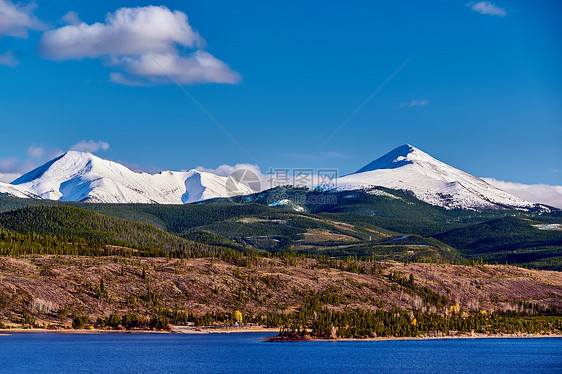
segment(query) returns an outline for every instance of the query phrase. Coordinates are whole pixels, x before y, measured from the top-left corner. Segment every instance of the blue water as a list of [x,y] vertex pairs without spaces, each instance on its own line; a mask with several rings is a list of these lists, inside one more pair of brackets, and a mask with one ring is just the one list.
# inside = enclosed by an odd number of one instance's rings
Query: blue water
[[264,333],[193,335],[170,334],[86,334],[20,333],[0,337],[0,373],[354,373],[495,373],[562,373],[562,339],[549,338],[533,339],[469,339],[447,340],[406,341],[263,343]]

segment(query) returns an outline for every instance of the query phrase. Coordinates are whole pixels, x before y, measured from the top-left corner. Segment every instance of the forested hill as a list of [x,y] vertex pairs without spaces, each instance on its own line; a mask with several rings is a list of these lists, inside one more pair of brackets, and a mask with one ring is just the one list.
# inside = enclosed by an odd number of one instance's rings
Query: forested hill
[[0,229],[4,238],[3,242],[20,242],[19,249],[25,251],[26,246],[34,247],[42,243],[54,248],[61,248],[77,242],[87,245],[89,249],[109,245],[145,250],[186,251],[197,251],[209,253],[216,250],[216,248],[184,239],[151,225],[103,215],[98,213],[69,206],[36,206],[0,213]]
[[[427,204],[402,191],[378,188],[362,191],[324,192],[299,189],[273,189],[257,194],[249,201],[238,203],[225,199],[216,199],[197,204],[177,205],[137,204],[94,204],[31,199],[20,199],[0,195],[0,212],[8,212],[0,215],[5,222],[0,227],[20,235],[43,235],[42,240],[53,235],[64,235],[85,238],[92,242],[127,246],[146,246],[164,251],[195,247],[197,253],[228,249],[276,253],[291,251],[308,255],[320,255],[338,258],[355,257],[366,259],[408,261],[482,262],[503,264],[507,263],[541,269],[562,270],[562,211],[553,208],[551,212],[495,210],[476,211],[448,210]],[[40,247],[42,243],[32,242],[29,237],[16,239],[29,241],[26,246]],[[28,206],[37,209],[10,212]],[[62,253],[58,250],[39,253]],[[42,223],[36,220],[43,216]]]
[[560,270],[562,263],[562,232],[558,229],[541,229],[541,222],[525,218],[513,217],[505,217],[451,230],[434,236],[437,239],[457,248],[465,258],[476,258],[480,256],[490,262],[505,263],[530,263],[534,266],[545,269]]

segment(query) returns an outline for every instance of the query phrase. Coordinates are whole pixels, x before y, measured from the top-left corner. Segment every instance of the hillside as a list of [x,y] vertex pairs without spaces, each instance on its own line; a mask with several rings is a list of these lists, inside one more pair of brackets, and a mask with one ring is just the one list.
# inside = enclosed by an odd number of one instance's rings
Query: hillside
[[206,316],[207,324],[224,313],[229,314],[237,309],[242,311],[246,320],[274,318],[296,311],[305,304],[312,302],[336,311],[360,309],[367,310],[404,310],[448,314],[449,308],[458,302],[460,310],[477,314],[511,310],[530,314],[557,313],[562,312],[562,275],[558,272],[527,270],[509,266],[463,266],[428,264],[408,264],[390,262],[368,263],[292,257],[272,258],[240,256],[217,258],[179,259],[104,257],[100,258],[65,256],[0,257],[0,321],[5,324],[21,325],[22,318],[40,324],[70,324],[73,315],[87,316],[91,321],[114,314],[121,315],[132,313],[141,318],[163,316],[178,324]]
[[468,258],[482,258],[488,262],[529,264],[529,266],[554,269],[562,269],[562,229],[540,229],[540,222],[527,219],[512,217],[505,217],[448,231],[434,237],[458,249],[462,255]]
[[[273,189],[251,196],[252,203],[234,203],[226,199],[215,199],[197,204],[175,205],[141,204],[94,204],[0,197],[0,211],[7,211],[25,206],[73,206],[103,214],[152,225],[148,233],[156,227],[172,235],[175,241],[178,236],[208,246],[216,246],[239,250],[282,252],[292,250],[296,252],[344,258],[348,256],[405,261],[429,260],[466,263],[472,260],[514,264],[554,270],[562,269],[560,246],[562,230],[540,230],[532,225],[562,224],[560,211],[545,212],[512,210],[485,210],[481,211],[449,210],[425,203],[406,193],[382,188],[374,188],[369,190],[329,192],[300,189]],[[495,227],[492,231],[482,229],[497,222],[510,222],[514,220],[519,224]],[[290,201],[292,204],[276,204],[280,201]]]
[[[450,260],[459,259],[455,251],[449,246],[431,239],[426,243],[414,243],[408,246],[406,242],[393,242],[388,240],[403,235],[366,223],[357,225],[304,213],[300,213],[260,204],[244,204],[224,203],[220,202],[191,205],[117,204],[89,204],[71,203],[83,209],[90,209],[106,215],[123,217],[153,224],[175,235],[207,245],[217,245],[235,249],[250,248],[272,252],[294,250],[308,253],[346,257],[360,251],[362,256],[402,260],[411,260],[424,258],[436,260]],[[9,198],[0,198],[0,210],[4,206],[11,208],[28,203],[38,204],[39,200]],[[60,205],[63,203],[39,201],[48,204]]]
[[0,230],[3,234],[0,238],[0,248],[6,253],[62,253],[66,250],[78,251],[82,248],[88,251],[95,249],[103,251],[108,250],[111,246],[123,249],[150,250],[155,253],[165,253],[162,251],[189,251],[212,252],[214,248],[180,238],[154,226],[147,224],[106,216],[90,211],[68,206],[36,206],[0,213]]
[[[468,216],[465,211],[451,222],[454,212],[386,195],[382,193],[356,192],[351,196],[339,192],[344,212],[312,213],[258,203],[238,204],[215,201],[197,205],[111,204],[73,204],[82,208],[56,202],[38,206],[39,200],[0,198],[0,207],[12,209],[20,204],[29,206],[0,213],[0,295],[0,326],[61,328],[93,326],[104,329],[161,329],[171,324],[219,325],[232,324],[236,309],[241,312],[243,321],[287,329],[289,335],[311,331],[315,337],[440,336],[451,332],[490,334],[504,333],[515,334],[560,333],[562,327],[562,272],[531,270],[505,265],[483,265],[484,258],[490,262],[505,254],[509,260],[530,261],[537,266],[557,268],[562,255],[558,253],[559,228],[558,217],[516,212],[542,220],[509,216],[491,219],[489,214]],[[402,229],[417,222],[428,222],[422,230],[455,227],[433,237],[389,230],[373,223],[382,218]],[[353,209],[378,209],[372,198],[398,200],[400,204],[382,203],[386,217],[352,213]],[[414,212],[405,218],[391,217],[406,206],[418,204],[434,214],[422,216]],[[159,224],[159,226],[103,215],[98,212],[125,216]],[[525,243],[530,257],[520,257]]]

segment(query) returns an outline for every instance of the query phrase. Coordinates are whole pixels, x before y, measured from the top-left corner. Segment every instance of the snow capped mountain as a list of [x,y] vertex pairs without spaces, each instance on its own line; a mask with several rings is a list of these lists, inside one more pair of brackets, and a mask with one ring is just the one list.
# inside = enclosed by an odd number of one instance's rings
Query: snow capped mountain
[[15,197],[24,198],[37,198],[39,197],[31,193],[22,191],[17,187],[7,183],[0,182],[0,194],[7,194]]
[[[235,194],[249,194],[255,192],[238,181],[210,173],[193,170],[182,172],[165,171],[155,174],[137,173],[116,162],[102,159],[89,153],[70,151],[50,161],[15,180],[10,184],[0,183],[0,193],[6,193],[19,197],[35,197],[54,200],[106,203],[147,203],[174,204],[191,203],[213,198],[231,196]],[[227,189],[227,179],[230,183]]]
[[345,190],[367,189],[376,186],[409,191],[417,198],[430,204],[439,206],[449,209],[492,209],[511,208],[526,209],[535,207],[536,205],[514,196],[495,187],[480,179],[435,159],[427,154],[409,144],[405,144],[395,149],[360,169],[355,173],[341,177],[337,182],[338,189]]
[[[69,151],[17,179],[10,184],[0,183],[0,192],[23,198],[39,198],[66,201],[78,201],[98,203],[144,203],[177,204],[192,203],[214,198],[250,194],[257,192],[236,179],[219,176],[210,172],[194,170],[177,172],[165,171],[155,174],[133,172],[122,164],[100,158],[89,153]],[[549,210],[546,206],[531,203],[508,193],[480,179],[437,160],[413,146],[406,144],[395,149],[365,166],[352,174],[341,177],[337,180],[337,190],[367,190],[377,186],[408,191],[424,202],[449,209],[501,209],[508,208]]]

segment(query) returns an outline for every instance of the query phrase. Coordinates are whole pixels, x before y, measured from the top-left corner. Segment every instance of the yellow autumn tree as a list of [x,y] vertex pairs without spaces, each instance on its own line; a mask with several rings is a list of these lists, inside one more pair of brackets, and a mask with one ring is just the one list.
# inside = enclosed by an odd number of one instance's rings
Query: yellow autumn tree
[[235,310],[233,314],[233,320],[239,323],[241,323],[243,322],[243,318],[242,314],[239,310]]

